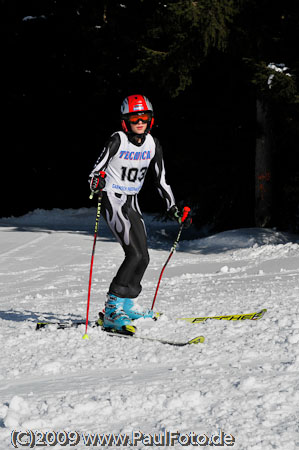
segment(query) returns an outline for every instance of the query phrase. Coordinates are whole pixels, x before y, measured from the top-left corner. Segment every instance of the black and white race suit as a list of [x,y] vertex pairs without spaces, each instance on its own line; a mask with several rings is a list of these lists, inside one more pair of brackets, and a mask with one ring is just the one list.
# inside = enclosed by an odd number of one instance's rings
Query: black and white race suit
[[120,131],[113,134],[98,159],[90,176],[99,171],[106,171],[106,184],[103,190],[102,207],[104,217],[109,227],[120,243],[125,253],[125,258],[113,280],[109,289],[110,293],[122,298],[136,298],[141,291],[141,281],[149,262],[149,258],[145,225],[139,208],[137,195],[142,187],[149,166],[154,171],[157,188],[161,196],[165,199],[168,210],[176,203],[170,186],[166,183],[163,157],[161,145],[157,139],[148,134],[143,138],[140,144],[136,144],[124,132]]

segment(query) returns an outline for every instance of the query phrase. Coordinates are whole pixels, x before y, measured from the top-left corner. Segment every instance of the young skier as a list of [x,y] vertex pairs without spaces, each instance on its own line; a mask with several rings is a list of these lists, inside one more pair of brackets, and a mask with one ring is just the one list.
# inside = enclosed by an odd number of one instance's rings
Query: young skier
[[[105,146],[90,175],[90,188],[93,193],[98,194],[102,191],[102,203],[101,208],[107,224],[122,246],[125,254],[125,258],[110,285],[105,306],[105,312],[103,326],[107,328],[112,328],[119,331],[131,324],[131,321],[142,317],[154,317],[154,312],[149,310],[142,311],[135,301],[141,291],[141,281],[149,262],[149,258],[145,226],[138,203],[138,194],[143,184],[145,176],[149,167],[154,171],[157,187],[160,194],[165,200],[168,214],[180,223],[181,215],[178,210],[171,188],[166,182],[164,165],[161,145],[158,140],[150,135],[154,121],[153,106],[145,96],[139,95],[131,95],[124,100],[121,106],[121,120],[122,130],[114,133]],[[105,172],[105,179],[100,176],[101,170]]]

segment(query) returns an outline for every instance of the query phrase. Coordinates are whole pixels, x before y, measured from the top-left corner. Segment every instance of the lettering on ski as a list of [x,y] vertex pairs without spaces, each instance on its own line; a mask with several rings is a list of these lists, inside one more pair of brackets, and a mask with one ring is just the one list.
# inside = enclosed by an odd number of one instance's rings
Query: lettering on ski
[[208,320],[225,320],[232,321],[253,320],[257,320],[262,318],[263,316],[267,311],[267,309],[262,309],[261,311],[252,313],[242,314],[223,315],[219,316],[212,316],[198,317],[180,318],[177,320],[182,320],[187,321],[191,323],[199,323],[204,322]]

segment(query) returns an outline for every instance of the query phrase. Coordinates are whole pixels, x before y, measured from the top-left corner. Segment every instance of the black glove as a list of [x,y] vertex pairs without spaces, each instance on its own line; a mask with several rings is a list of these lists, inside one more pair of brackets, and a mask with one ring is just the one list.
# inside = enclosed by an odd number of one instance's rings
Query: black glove
[[90,188],[93,194],[99,194],[103,188],[104,188],[106,183],[105,180],[105,172],[101,171],[99,172],[94,172],[91,179],[90,180]]
[[[184,229],[185,228],[187,228],[191,225],[192,221],[192,219],[188,214],[184,219],[182,223],[182,220],[183,216],[187,213],[185,211],[181,212],[179,210],[177,206],[175,205],[168,210],[168,214],[169,216],[172,220],[176,220],[180,225],[183,224]],[[188,209],[188,213],[190,210],[191,209]]]

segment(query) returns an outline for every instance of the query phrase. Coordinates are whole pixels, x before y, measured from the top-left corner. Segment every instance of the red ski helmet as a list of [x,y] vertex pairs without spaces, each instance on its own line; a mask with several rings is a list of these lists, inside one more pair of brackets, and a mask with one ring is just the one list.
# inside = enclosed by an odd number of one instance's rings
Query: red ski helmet
[[121,106],[121,122],[124,133],[129,133],[131,129],[130,127],[129,120],[130,115],[136,115],[144,113],[149,113],[149,118],[147,123],[147,127],[145,133],[146,134],[151,130],[154,123],[154,117],[153,108],[151,103],[148,98],[142,95],[131,95],[126,97],[123,102]]

